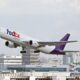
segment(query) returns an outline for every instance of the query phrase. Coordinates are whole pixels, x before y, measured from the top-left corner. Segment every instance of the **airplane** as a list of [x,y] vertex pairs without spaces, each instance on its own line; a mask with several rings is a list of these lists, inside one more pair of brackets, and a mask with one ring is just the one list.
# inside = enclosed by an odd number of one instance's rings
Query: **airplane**
[[[10,48],[13,48],[22,47],[22,51],[21,49],[20,53],[26,53],[26,49],[33,49],[34,51],[34,53],[41,52],[48,54],[63,55],[65,55],[66,52],[78,52],[76,51],[64,51],[64,49],[67,43],[78,42],[76,41],[68,41],[68,40],[70,36],[70,34],[68,33],[59,41],[53,41],[55,42],[51,41],[43,41],[34,39],[30,37],[17,32],[13,30],[11,30],[7,28],[0,27],[0,36],[1,38],[6,40],[5,45],[6,46]],[[54,49],[51,47],[55,46],[55,48]]]

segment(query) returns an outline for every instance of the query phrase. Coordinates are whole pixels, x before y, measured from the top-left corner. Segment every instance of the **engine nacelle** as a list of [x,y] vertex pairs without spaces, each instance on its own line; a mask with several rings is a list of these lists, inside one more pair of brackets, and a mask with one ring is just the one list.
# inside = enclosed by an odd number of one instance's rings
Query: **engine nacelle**
[[38,47],[39,46],[38,42],[30,40],[29,43],[30,46],[34,47]]
[[5,46],[12,48],[16,48],[18,46],[14,43],[9,41],[6,41],[5,44]]

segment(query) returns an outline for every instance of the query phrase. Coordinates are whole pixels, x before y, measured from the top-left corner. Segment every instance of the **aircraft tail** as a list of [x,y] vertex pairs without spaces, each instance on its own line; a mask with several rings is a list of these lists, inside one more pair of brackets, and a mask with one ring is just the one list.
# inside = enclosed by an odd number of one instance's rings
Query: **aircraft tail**
[[[63,50],[65,48],[66,44],[66,43],[63,45],[57,45],[54,50]],[[59,41],[68,41],[68,40],[70,36],[70,34],[68,33]]]

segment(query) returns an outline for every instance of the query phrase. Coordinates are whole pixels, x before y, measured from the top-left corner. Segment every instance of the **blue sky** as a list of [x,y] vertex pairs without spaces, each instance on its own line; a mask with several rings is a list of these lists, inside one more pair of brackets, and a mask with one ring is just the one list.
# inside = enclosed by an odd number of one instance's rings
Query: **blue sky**
[[[0,26],[3,27],[11,28],[12,29],[23,33],[24,34],[32,36],[32,37],[44,40],[58,41],[59,39],[67,33],[71,33],[71,36],[70,40],[76,40],[80,41],[79,32],[80,34],[80,0],[0,0]],[[16,55],[19,54],[19,50],[21,50],[20,48],[16,49],[11,49],[4,46],[4,44],[5,40],[4,42],[1,38],[0,41],[1,46],[0,44],[0,46],[1,50],[0,48],[0,53],[4,53],[9,55],[16,54]],[[79,42],[77,43],[68,44],[66,47],[66,49],[79,50],[80,48]]]

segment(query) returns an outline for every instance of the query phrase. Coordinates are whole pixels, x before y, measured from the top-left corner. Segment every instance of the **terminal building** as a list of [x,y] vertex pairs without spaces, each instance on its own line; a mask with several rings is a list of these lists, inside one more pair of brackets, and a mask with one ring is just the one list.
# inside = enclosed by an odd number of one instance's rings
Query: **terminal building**
[[[21,56],[22,60],[22,65],[26,65],[27,63],[27,65],[38,64],[39,62],[39,53],[34,53],[34,51],[32,50],[28,52],[28,51],[27,49],[27,53],[22,53],[22,58]],[[30,49],[29,48],[29,50],[30,50]]]
[[55,72],[53,71],[58,72],[68,72],[68,66],[66,65],[62,66],[64,65],[59,65],[55,66],[48,64],[47,65],[45,64],[41,65],[15,65],[17,66],[13,65],[14,66],[11,65],[10,67],[10,65],[6,68],[9,70],[16,70],[18,72],[34,72],[32,71],[37,72]]
[[[75,62],[74,60],[73,61],[74,55],[67,55],[69,56],[65,55],[63,56],[62,60],[63,61],[61,62],[60,58],[59,60],[55,59],[52,60],[52,61],[45,63],[41,63],[39,59],[39,54],[35,53],[37,54],[31,53],[30,55],[26,55],[25,59],[24,56],[18,55],[20,56],[6,56],[2,54],[0,56],[0,71],[5,70],[11,70],[11,71],[15,70],[19,72],[24,72],[22,71],[28,72],[32,71],[41,72],[47,72],[51,71],[51,72],[55,71],[62,72],[75,71],[73,70],[80,72],[80,65],[76,65],[75,67],[71,65],[70,64],[74,62],[76,63],[76,61],[78,62],[80,61],[78,59],[78,61],[76,59],[78,58],[74,59],[76,60]],[[24,61],[26,61],[28,64],[25,65],[23,62]],[[28,58],[26,59],[26,57],[30,57]],[[29,59],[28,62],[26,60]],[[64,63],[62,65],[62,62]]]
[[65,65],[74,64],[74,63],[78,65],[80,65],[80,52],[75,52],[77,53],[67,53],[67,55],[63,55],[63,65]]
[[6,56],[3,54],[1,54],[0,57],[0,64],[7,65],[13,65],[22,64],[22,60],[21,56]]

